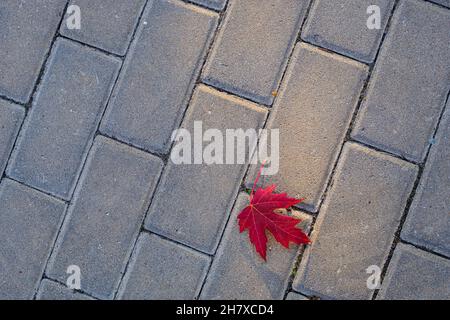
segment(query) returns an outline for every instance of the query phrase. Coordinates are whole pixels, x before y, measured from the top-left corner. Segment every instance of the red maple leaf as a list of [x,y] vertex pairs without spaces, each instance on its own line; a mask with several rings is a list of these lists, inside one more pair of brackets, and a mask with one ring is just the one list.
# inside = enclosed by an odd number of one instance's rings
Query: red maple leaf
[[249,232],[249,239],[263,259],[266,260],[267,241],[266,228],[274,236],[275,240],[282,244],[284,247],[289,248],[289,243],[292,242],[298,244],[306,244],[310,243],[310,239],[303,231],[296,227],[301,220],[290,216],[275,213],[274,210],[279,209],[286,209],[301,202],[303,199],[288,198],[286,193],[277,194],[273,193],[277,185],[272,185],[264,189],[259,187],[254,193],[255,187],[261,173],[262,166],[252,188],[250,196],[250,204],[239,213],[238,218],[241,233],[247,229]]

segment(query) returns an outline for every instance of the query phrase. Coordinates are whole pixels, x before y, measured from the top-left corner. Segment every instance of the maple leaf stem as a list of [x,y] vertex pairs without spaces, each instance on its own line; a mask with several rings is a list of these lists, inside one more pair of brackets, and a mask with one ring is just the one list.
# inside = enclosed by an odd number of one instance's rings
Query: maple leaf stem
[[254,193],[254,190],[256,186],[257,182],[259,179],[262,173],[262,170],[266,162],[266,160],[263,160],[263,161],[260,167],[256,178],[255,179],[253,186],[251,190],[250,197],[250,202],[252,198]]

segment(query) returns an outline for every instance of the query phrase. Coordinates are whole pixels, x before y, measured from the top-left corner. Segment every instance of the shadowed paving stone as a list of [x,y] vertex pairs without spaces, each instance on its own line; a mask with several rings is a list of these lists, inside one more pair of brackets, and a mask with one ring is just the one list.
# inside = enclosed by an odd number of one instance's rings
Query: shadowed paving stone
[[41,286],[36,297],[37,300],[95,300],[79,292],[72,290],[67,287],[55,282],[51,281],[47,279],[43,279],[41,285]]
[[25,109],[17,105],[11,103],[7,101],[0,99],[0,178],[3,173],[3,171],[6,165],[12,148],[19,130],[21,124],[25,115]]
[[161,238],[153,234],[142,233],[138,241],[136,251],[133,256],[130,265],[118,295],[120,299],[146,300],[163,299],[195,299],[206,275],[209,264],[209,257],[195,251],[168,241]]
[[368,89],[367,94],[360,110],[352,135],[355,139],[399,155],[416,162],[421,162],[425,155],[440,114],[444,106],[450,83],[450,32],[450,11],[439,7],[427,2],[412,0],[402,0],[395,12],[392,23],[378,58]]
[[192,2],[209,7],[209,8],[217,10],[221,10],[225,7],[227,0],[191,0]]
[[203,80],[207,83],[261,103],[268,105],[272,103],[273,99],[272,93],[277,89],[290,53],[295,41],[309,4],[309,0],[230,0],[223,26],[213,47],[203,75]]
[[[314,2],[302,33],[302,38],[310,42],[367,63],[372,62],[374,59],[382,38],[384,30],[387,24],[389,16],[394,4],[394,0],[319,0]],[[381,21],[380,29],[369,29],[367,26],[367,21],[370,16],[367,12],[367,8],[372,5],[380,7]]]
[[0,93],[10,98],[23,103],[28,102],[39,75],[40,70],[45,60],[46,55],[50,48],[52,40],[57,30],[67,0],[37,0],[23,1],[7,0],[0,3]]
[[4,179],[0,185],[0,299],[31,299],[37,289],[45,268],[45,264],[55,239],[64,214],[65,204],[60,201],[8,179]]
[[[267,262],[264,262],[255,250],[248,237],[248,231],[240,233],[237,220],[238,213],[249,203],[248,194],[242,192],[238,197],[222,241],[219,247],[201,295],[201,299],[283,299],[287,284],[298,249],[297,245],[291,244],[290,250],[285,248],[275,241],[268,231],[268,241]],[[307,214],[296,212],[297,216],[303,220],[298,226],[307,232],[312,220]]]
[[[225,223],[246,168],[246,164],[175,164],[170,158],[146,220],[146,228],[157,233],[186,244],[204,252],[213,254],[217,245]],[[202,85],[197,88],[182,127],[188,130],[193,141],[194,137],[194,121],[202,121],[203,131],[211,128],[220,130],[224,146],[226,141],[225,134],[227,129],[257,129],[262,127],[267,114],[265,110],[252,103],[228,95]],[[234,149],[223,151],[223,159],[227,152],[233,151],[236,155],[236,144]],[[203,149],[210,143],[203,142]],[[250,152],[246,151],[247,157]]]
[[448,300],[450,296],[450,261],[440,257],[418,249],[410,245],[398,244],[391,261],[379,295],[378,294],[377,299],[410,300]]
[[437,136],[436,144],[432,146],[422,178],[404,226],[403,227],[401,237],[407,241],[430,249],[450,257],[450,147],[450,101],[448,102],[446,114],[441,122]]
[[[261,182],[277,184],[277,192],[287,192],[290,196],[306,199],[299,207],[312,211],[317,211],[323,193],[325,189],[332,169],[340,151],[342,143],[353,115],[364,81],[367,76],[367,67],[357,62],[318,49],[306,44],[300,44],[295,49],[290,67],[287,72],[286,80],[281,89],[268,123],[268,128],[280,130],[279,146],[280,150],[279,169],[278,174],[261,178]],[[248,185],[252,185],[260,166],[254,166],[247,180]]]
[[344,147],[343,153],[338,165],[333,185],[323,205],[314,229],[311,246],[307,248],[293,286],[294,290],[313,296],[340,299],[370,299],[374,291],[367,289],[367,267],[374,265],[382,267],[389,253],[392,242],[418,171],[415,166],[406,162],[353,143],[347,143]]
[[68,29],[66,21],[72,15],[66,15],[61,26],[61,34],[71,38],[119,55],[124,55],[128,46],[142,10],[146,0],[72,0],[68,5],[76,5],[80,7],[81,16],[80,29]]
[[150,151],[162,153],[168,152],[170,147],[170,138],[173,130],[178,127],[187,104],[218,21],[218,14],[175,0],[151,0],[148,4],[134,42],[128,55],[112,100],[107,110],[100,130],[107,135],[114,137]]
[[84,160],[117,74],[120,63],[117,59],[108,57],[89,48],[84,47],[67,40],[61,39],[56,42],[46,71],[34,102],[20,135],[10,163],[7,169],[7,174],[15,179],[34,187],[65,199],[69,199],[71,195]]
[[79,184],[75,193],[73,203],[69,208],[68,213],[49,263],[47,276],[65,283],[67,276],[66,271],[68,266],[73,265],[79,266],[81,271],[81,290],[98,298],[111,298],[118,285],[128,259],[142,223],[143,217],[162,167],[162,161],[156,157],[106,138],[99,136],[95,141]]
[[309,300],[308,298],[300,294],[293,292],[289,292],[286,298],[286,300]]

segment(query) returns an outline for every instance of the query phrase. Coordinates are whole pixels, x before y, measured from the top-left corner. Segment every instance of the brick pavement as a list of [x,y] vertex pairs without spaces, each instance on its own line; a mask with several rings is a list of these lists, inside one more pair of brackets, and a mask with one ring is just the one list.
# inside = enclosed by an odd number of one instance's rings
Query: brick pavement
[[[257,0],[136,0],[124,2],[117,0],[62,0],[20,1],[8,0],[0,2],[0,281],[0,299],[312,299],[450,299],[449,187],[450,183],[450,2],[446,0]],[[237,227],[236,216],[248,200],[245,190],[255,177],[256,166],[249,164],[250,149],[243,164],[175,164],[169,156],[172,147],[171,134],[178,127],[193,133],[197,122],[201,120],[205,129],[280,129],[280,171],[269,179],[290,195],[307,198],[294,213],[304,220],[300,226],[311,234],[312,244],[306,248],[293,246],[287,251],[269,237],[267,264],[263,262]],[[81,287],[75,291],[66,287],[69,265],[81,268]],[[366,26],[368,5],[380,7],[380,29],[371,29]],[[72,14],[65,11],[74,4],[81,9],[81,29],[70,29],[66,23]],[[381,283],[370,286],[372,267],[379,272]]]

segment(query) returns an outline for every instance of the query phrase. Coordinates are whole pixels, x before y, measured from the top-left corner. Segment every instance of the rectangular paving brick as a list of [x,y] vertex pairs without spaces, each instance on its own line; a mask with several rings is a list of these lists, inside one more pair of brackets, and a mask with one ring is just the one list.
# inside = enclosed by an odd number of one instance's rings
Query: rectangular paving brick
[[142,233],[138,241],[136,251],[133,256],[121,287],[118,294],[118,299],[147,300],[165,299],[178,300],[191,300],[196,298],[198,294],[209,266],[209,257],[195,251],[161,238],[153,234]]
[[[170,159],[157,192],[151,206],[146,222],[146,227],[150,230],[189,245],[199,250],[209,253],[213,253],[218,243],[222,231],[245,171],[246,165],[237,163],[233,164],[176,164]],[[201,85],[194,94],[192,103],[187,112],[186,118],[182,127],[187,130],[193,138],[194,132],[194,122],[202,121],[203,132],[208,129],[218,129],[223,138],[227,129],[257,129],[262,127],[267,114],[265,110],[252,103],[236,98]],[[236,153],[236,148],[227,150]],[[203,147],[209,145],[204,140]],[[227,152],[223,151],[223,159]],[[247,158],[250,152],[246,150]]]
[[72,290],[67,287],[53,281],[47,279],[43,279],[39,290],[36,297],[37,300],[95,300],[90,297],[79,292]]
[[[297,245],[292,244],[289,250],[285,249],[268,234],[268,243],[267,262],[264,262],[256,252],[254,247],[248,239],[248,232],[240,233],[237,220],[237,216],[244,207],[248,205],[248,194],[242,192],[238,197],[222,240],[217,252],[201,295],[201,299],[283,299],[298,249]],[[304,220],[298,226],[307,231],[312,220],[310,216],[299,212],[298,217]]]
[[37,289],[45,268],[45,264],[55,239],[65,211],[65,204],[60,201],[8,179],[3,179],[0,185],[0,241],[1,245],[0,256],[0,299],[31,299]]
[[[339,153],[362,89],[364,80],[367,76],[367,67],[357,62],[329,53],[306,44],[298,44],[295,50],[284,83],[281,88],[271,116],[268,122],[268,128],[280,130],[279,144],[280,156],[278,174],[261,179],[277,184],[278,191],[288,192],[292,197],[306,198],[300,207],[312,211],[317,211],[321,198],[334,165]],[[247,179],[248,185],[253,184],[256,174],[259,170],[259,166],[254,166]]]
[[19,137],[17,145],[13,153],[11,162],[7,169],[7,174],[17,180],[65,199],[69,199],[71,195],[82,165],[115,80],[120,64],[119,60],[105,55],[67,40],[60,39],[56,43],[36,98]]
[[425,156],[429,141],[432,136],[441,111],[444,106],[450,83],[450,34],[450,11],[434,5],[428,2],[412,0],[402,0],[395,12],[392,23],[378,58],[367,93],[352,134],[355,139],[402,156],[412,161],[421,162]]
[[205,68],[203,79],[206,83],[213,85],[263,104],[270,105],[273,100],[273,93],[277,88],[306,12],[310,0],[230,0],[227,10],[226,16]]
[[68,266],[73,265],[79,266],[81,271],[81,290],[99,298],[111,298],[118,285],[128,259],[142,223],[143,217],[162,167],[162,161],[156,157],[106,138],[98,136],[95,141],[79,184],[74,196],[74,201],[70,207],[60,235],[49,263],[47,276],[65,283],[67,276],[66,271]]
[[0,37],[1,41],[0,50],[0,94],[22,103],[27,103],[30,98],[41,69],[51,45],[52,40],[57,31],[58,25],[60,22],[66,2],[66,0],[42,0],[20,1],[9,0],[5,1],[1,1],[0,6],[1,17],[0,22]]
[[430,249],[450,257],[450,147],[450,101],[448,102],[446,114],[440,124],[439,130],[436,139],[436,143],[432,146],[428,160],[413,202],[405,223],[403,227],[401,236],[405,240]]
[[67,22],[74,13],[71,11],[65,16],[60,29],[61,34],[68,37],[119,55],[125,55],[127,49],[141,13],[146,2],[145,0],[73,0],[69,2],[69,7],[76,4],[80,9],[81,16],[80,29],[69,29]]
[[211,11],[175,0],[155,0],[149,2],[145,12],[134,43],[127,58],[112,100],[108,108],[100,130],[106,134],[153,152],[164,153],[169,151],[172,131],[178,127],[186,107],[205,55],[218,21],[218,15]]
[[367,289],[367,267],[374,265],[382,267],[389,253],[395,233],[417,175],[417,167],[404,161],[369,149],[353,143],[347,143],[344,147],[343,153],[338,165],[333,185],[323,205],[314,229],[311,246],[307,248],[293,286],[296,291],[312,296],[337,299],[370,299],[374,291]]
[[25,115],[25,109],[22,107],[9,102],[5,100],[0,99],[0,178],[2,175],[4,169],[6,165],[21,125]]
[[409,300],[448,300],[450,296],[450,261],[440,257],[418,249],[409,245],[405,245],[400,243],[395,250],[380,292],[376,299]]
[[226,4],[227,0],[191,0],[191,2],[206,6],[212,9],[219,10],[223,10]]
[[[304,40],[351,57],[364,62],[369,63],[373,61],[375,57],[391,12],[395,2],[394,0],[317,0],[313,4],[302,34]],[[367,8],[372,5],[379,6],[380,12],[380,29],[368,29],[367,22],[371,15],[367,13]]]

